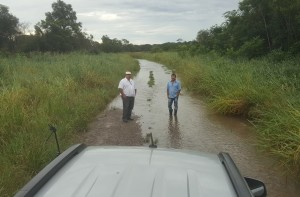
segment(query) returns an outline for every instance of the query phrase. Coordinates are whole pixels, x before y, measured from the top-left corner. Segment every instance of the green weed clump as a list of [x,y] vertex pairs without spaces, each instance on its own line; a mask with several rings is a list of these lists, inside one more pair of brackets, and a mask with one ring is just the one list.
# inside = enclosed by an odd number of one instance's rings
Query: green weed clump
[[213,54],[200,55],[196,56],[181,56],[177,53],[173,52],[168,52],[164,53],[158,53],[136,54],[140,58],[144,58],[164,64],[170,69],[176,69],[179,77],[183,82],[184,88],[197,95],[201,95],[213,109],[222,114],[242,116],[250,120],[257,129],[259,143],[261,147],[278,157],[287,172],[297,172],[300,181],[300,79],[300,69],[299,60],[295,59],[290,59],[282,61],[272,60],[268,57],[258,60],[233,60]]
[[300,169],[300,109],[299,107],[300,105],[299,101],[295,102],[289,101],[287,98],[286,103],[282,103],[279,105],[273,106],[272,110],[267,110],[262,112],[262,118],[256,120],[257,131],[258,130],[261,137],[260,146],[268,150],[280,159],[281,165],[288,171],[285,173],[297,175],[299,179]]
[[21,55],[5,58],[1,58],[0,63],[0,154],[0,196],[11,196],[35,174],[55,157],[57,153],[55,141],[53,137],[48,138],[51,133],[48,128],[48,124],[54,125],[57,129],[58,138],[62,150],[74,143],[76,134],[86,129],[88,122],[108,104],[118,93],[117,87],[120,79],[124,77],[124,73],[127,69],[135,73],[139,69],[137,61],[124,54],[112,54],[90,55],[81,53],[61,54],[46,54],[33,54],[29,57]]
[[155,79],[154,78],[153,71],[150,71],[149,73],[149,77],[148,86],[151,87],[155,84]]

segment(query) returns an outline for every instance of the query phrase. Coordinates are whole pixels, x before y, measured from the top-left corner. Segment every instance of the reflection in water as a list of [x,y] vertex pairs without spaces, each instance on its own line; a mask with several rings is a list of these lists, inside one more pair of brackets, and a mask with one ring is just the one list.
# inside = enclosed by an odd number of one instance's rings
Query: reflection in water
[[169,116],[169,121],[168,130],[171,146],[173,148],[181,148],[181,135],[179,126],[178,117],[176,116]]

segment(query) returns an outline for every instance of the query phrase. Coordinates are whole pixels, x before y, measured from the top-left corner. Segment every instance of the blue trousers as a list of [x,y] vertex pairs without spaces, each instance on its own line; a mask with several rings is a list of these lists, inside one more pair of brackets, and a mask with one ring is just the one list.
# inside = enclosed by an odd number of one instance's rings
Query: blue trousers
[[173,109],[172,108],[173,102],[174,104],[174,110],[177,111],[178,109],[178,97],[174,97],[176,98],[169,98],[168,100],[168,104],[169,112],[171,112],[172,114]]

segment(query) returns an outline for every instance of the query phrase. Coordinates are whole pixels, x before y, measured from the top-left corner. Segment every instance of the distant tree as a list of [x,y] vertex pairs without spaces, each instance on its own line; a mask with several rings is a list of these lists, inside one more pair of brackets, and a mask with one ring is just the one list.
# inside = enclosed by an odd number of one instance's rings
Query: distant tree
[[209,30],[200,30],[197,34],[196,40],[199,45],[199,48],[201,52],[206,52],[210,50],[212,50],[213,45],[212,42],[212,38]]
[[250,58],[264,55],[275,50],[281,50],[285,52],[291,52],[294,54],[300,54],[300,0],[289,0],[285,1],[275,0],[242,0],[239,4],[239,9],[226,12],[224,15],[226,21],[220,26],[214,26],[207,30],[199,30],[196,40],[198,43],[198,51],[213,50],[221,54],[232,54],[240,56],[245,56]]
[[15,37],[20,33],[18,30],[19,19],[11,14],[9,13],[9,9],[8,7],[1,4],[0,5],[0,48],[5,48],[12,49],[14,44]]
[[264,50],[263,44],[263,40],[261,38],[257,37],[249,41],[246,41],[239,49],[236,53],[236,55],[245,57],[251,59],[251,58],[260,56],[264,54],[263,50]]
[[149,51],[153,50],[153,46],[149,44],[145,44],[141,45],[137,45],[139,46],[135,45],[133,50],[136,51]]
[[131,52],[135,51],[135,49],[134,45],[130,43],[127,39],[123,39],[121,40],[122,44],[122,51]]
[[123,45],[129,45],[130,43],[127,39],[123,39],[121,40],[122,44]]
[[26,35],[24,34],[17,37],[15,43],[16,41],[16,52],[26,52],[37,51],[39,48],[39,37],[34,35]]
[[[272,9],[271,2],[270,0],[260,1],[262,0],[245,0],[241,2],[240,3],[239,8],[241,11],[241,17],[246,24],[249,25],[248,32],[249,30],[251,31],[247,34],[251,33],[250,37],[247,38],[252,39],[254,38],[252,37],[256,37],[258,36],[265,40],[267,44],[269,51],[273,50],[272,49],[272,46],[270,32],[270,26],[272,18],[272,13],[273,13]],[[255,23],[255,28],[251,26]]]
[[20,33],[24,35],[25,34],[29,34],[30,32],[29,28],[30,24],[28,23],[20,23],[18,24],[18,28],[20,32]]
[[181,38],[178,38],[176,41],[180,43],[185,41]]
[[114,38],[112,41],[113,51],[111,52],[121,52],[122,50],[122,48],[123,44],[122,46],[122,41],[117,39],[118,38]]
[[102,40],[101,46],[101,50],[105,52],[113,52],[113,51],[112,47],[113,49],[112,41],[107,35],[103,35],[105,36],[102,36],[101,40]]
[[272,29],[273,37],[273,43],[276,48],[281,48],[285,50],[290,50],[299,54],[300,50],[300,0],[288,0],[287,2],[278,0],[273,0],[271,5],[272,5],[273,16],[271,25]]
[[77,21],[76,12],[73,10],[71,5],[64,2],[60,0],[52,4],[53,11],[45,13],[46,19],[36,24],[35,29],[36,35],[41,37],[41,50],[62,51],[69,51],[81,48],[80,45],[86,39],[85,35],[81,30],[81,23]]
[[103,36],[102,37],[101,50],[105,52],[116,52],[129,51],[133,51],[134,49],[133,45],[127,40],[126,39],[118,40],[117,38],[111,39],[106,35],[105,35]]

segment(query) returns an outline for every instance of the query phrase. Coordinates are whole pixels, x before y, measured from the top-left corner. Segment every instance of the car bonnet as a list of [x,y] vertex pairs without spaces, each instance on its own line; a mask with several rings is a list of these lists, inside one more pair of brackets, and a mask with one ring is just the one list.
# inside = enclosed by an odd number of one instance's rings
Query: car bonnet
[[89,146],[77,155],[55,174],[38,192],[35,196],[53,197],[54,196],[73,197],[80,196],[123,197],[174,197],[229,196],[236,196],[234,189],[224,167],[221,163],[217,155],[211,154],[180,150],[171,149],[150,149],[146,147],[103,147]]

